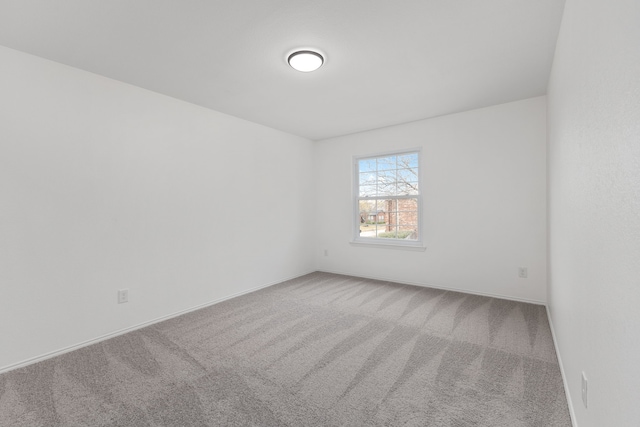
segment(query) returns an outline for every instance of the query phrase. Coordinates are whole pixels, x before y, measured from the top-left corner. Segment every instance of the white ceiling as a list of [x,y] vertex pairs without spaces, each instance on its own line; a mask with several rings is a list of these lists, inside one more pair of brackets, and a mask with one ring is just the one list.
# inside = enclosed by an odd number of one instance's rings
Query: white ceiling
[[[0,0],[0,44],[63,63],[278,129],[315,140],[537,96],[545,93],[563,7],[563,0],[319,0]],[[315,47],[327,55],[322,69],[308,74],[295,71],[286,64],[286,54],[298,47]]]

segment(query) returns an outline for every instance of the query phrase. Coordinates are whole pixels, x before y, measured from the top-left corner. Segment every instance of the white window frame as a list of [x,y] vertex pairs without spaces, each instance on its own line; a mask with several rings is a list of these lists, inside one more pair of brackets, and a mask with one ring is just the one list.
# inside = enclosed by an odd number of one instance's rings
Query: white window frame
[[[352,184],[352,198],[353,202],[352,223],[353,231],[351,244],[357,246],[362,246],[381,247],[414,250],[425,250],[424,244],[423,209],[422,195],[424,190],[422,180],[423,172],[422,149],[420,147],[393,151],[353,156],[352,167],[353,167]],[[418,153],[418,194],[409,196],[379,196],[368,198],[364,198],[360,197],[359,181],[360,177],[359,164],[359,160],[390,156],[394,156]],[[406,199],[413,198],[417,199],[418,208],[417,212],[418,232],[418,239],[414,240],[373,238],[360,236],[360,200],[395,199]]]

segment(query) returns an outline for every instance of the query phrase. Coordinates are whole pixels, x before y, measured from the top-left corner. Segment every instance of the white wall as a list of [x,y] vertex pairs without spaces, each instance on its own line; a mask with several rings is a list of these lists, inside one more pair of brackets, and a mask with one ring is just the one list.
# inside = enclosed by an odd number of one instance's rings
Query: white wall
[[[640,3],[636,0],[567,0],[548,91],[549,163],[550,286],[549,295],[550,311],[577,421],[580,427],[628,427],[640,425]],[[585,371],[589,381],[589,409],[584,409],[581,398],[581,371]]]
[[[320,141],[314,147],[318,225],[316,229],[318,245],[315,252],[317,265],[320,270],[413,283],[538,302],[546,302],[546,117],[545,96],[517,102]],[[348,243],[352,238],[352,156],[374,154],[392,150],[422,146],[423,164],[424,237],[427,249],[423,252],[353,246]],[[518,266],[528,267],[529,279],[518,279]],[[328,256],[324,256],[323,249],[328,249]]]
[[[294,136],[0,46],[0,368],[249,289],[313,271],[313,261],[307,222],[313,213],[311,141]],[[117,305],[116,298],[118,288],[130,288],[130,303]]]

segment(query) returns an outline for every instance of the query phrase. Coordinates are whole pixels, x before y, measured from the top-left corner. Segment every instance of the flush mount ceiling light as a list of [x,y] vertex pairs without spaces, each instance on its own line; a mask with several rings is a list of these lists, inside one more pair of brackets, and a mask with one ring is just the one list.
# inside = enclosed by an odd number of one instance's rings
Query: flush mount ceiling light
[[291,67],[298,71],[304,72],[308,72],[315,71],[323,65],[324,61],[324,57],[319,53],[313,51],[307,50],[300,50],[292,53],[288,56],[287,61]]

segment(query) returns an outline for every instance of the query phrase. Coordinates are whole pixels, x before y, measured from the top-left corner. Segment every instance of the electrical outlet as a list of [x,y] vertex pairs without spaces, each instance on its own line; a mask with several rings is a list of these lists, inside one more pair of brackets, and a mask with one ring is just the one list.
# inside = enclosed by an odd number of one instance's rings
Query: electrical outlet
[[118,302],[119,304],[128,302],[128,289],[120,289],[122,290],[118,290]]
[[588,394],[587,396],[588,388],[588,381],[585,372],[582,372],[581,376],[582,392],[582,400],[585,408],[587,408],[588,404]]
[[527,278],[528,276],[528,272],[527,267],[519,267],[518,270],[518,276],[521,278]]

